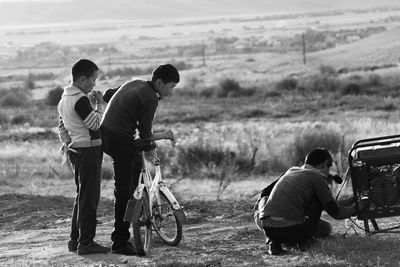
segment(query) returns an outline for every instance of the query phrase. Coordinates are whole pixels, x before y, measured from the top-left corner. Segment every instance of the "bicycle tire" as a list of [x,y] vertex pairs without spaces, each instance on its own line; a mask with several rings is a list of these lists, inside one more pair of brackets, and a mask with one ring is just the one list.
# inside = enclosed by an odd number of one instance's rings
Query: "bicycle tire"
[[174,246],[178,245],[182,239],[182,223],[173,211],[172,204],[162,191],[160,191],[160,203],[154,203],[152,208],[153,214],[153,227],[157,234],[161,239],[165,243]]
[[150,211],[149,199],[148,194],[146,190],[144,190],[141,198],[142,204],[140,215],[137,221],[132,221],[133,231],[133,237],[135,246],[139,255],[149,255],[151,250],[152,240],[151,220]]

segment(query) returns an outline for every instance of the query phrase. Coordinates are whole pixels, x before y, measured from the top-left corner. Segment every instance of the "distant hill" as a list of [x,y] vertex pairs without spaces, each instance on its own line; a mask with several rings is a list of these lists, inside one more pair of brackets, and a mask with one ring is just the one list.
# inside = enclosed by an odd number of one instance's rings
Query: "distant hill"
[[332,10],[355,9],[363,9],[375,7],[391,7],[400,8],[400,0],[337,0],[333,1],[313,0],[200,0],[193,1],[189,0],[74,0],[32,0],[28,1],[18,0],[0,0],[0,27],[8,27],[26,25],[61,23],[92,23],[110,20],[147,20],[152,21],[163,19],[196,18],[204,17],[248,15],[257,14],[299,13]]
[[398,27],[369,37],[347,45],[343,45],[339,47],[313,53],[308,56],[310,62],[316,63],[320,62],[329,65],[334,65],[343,67],[362,66],[367,66],[373,64],[396,64],[400,63],[400,27]]

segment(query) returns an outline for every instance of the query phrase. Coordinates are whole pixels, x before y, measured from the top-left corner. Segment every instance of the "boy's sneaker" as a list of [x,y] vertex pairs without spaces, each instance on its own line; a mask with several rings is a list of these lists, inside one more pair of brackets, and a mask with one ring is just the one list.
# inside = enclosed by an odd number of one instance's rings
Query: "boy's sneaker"
[[78,241],[76,240],[72,240],[72,239],[68,241],[68,250],[72,252],[73,252],[77,251],[78,243]]
[[276,242],[272,241],[271,241],[268,246],[268,254],[271,255],[278,255],[286,253],[287,251],[282,248],[281,243]]
[[99,254],[104,254],[109,252],[110,250],[110,248],[105,247],[96,243],[96,242],[93,241],[87,245],[82,245],[84,244],[79,243],[78,248],[77,246],[78,255]]
[[136,248],[132,243],[128,241],[125,245],[115,248],[113,244],[112,249],[112,253],[116,254],[131,255],[139,255],[139,254]]

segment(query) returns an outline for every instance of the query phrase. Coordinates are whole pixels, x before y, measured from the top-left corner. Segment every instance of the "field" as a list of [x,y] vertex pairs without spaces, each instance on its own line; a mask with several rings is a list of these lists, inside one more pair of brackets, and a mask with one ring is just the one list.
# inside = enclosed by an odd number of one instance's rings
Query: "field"
[[[302,163],[304,152],[315,146],[326,146],[334,155],[342,176],[347,168],[347,152],[354,141],[366,138],[400,133],[398,100],[400,95],[399,54],[400,26],[399,3],[388,0],[379,8],[372,6],[373,1],[367,1],[362,9],[351,3],[341,9],[332,9],[310,0],[319,8],[308,10],[293,4],[294,11],[263,14],[240,14],[239,3],[235,15],[194,16],[190,19],[177,16],[158,21],[126,20],[104,20],[94,23],[57,21],[42,21],[40,25],[14,27],[4,22],[0,32],[0,124],[0,266],[399,266],[400,258],[396,253],[399,243],[397,234],[364,235],[360,220],[353,228],[350,220],[336,221],[323,214],[333,225],[333,235],[304,252],[293,250],[281,257],[267,256],[264,236],[253,223],[253,206],[261,190],[288,167]],[[75,189],[70,168],[61,166],[60,145],[57,135],[57,95],[50,97],[50,93],[69,83],[69,67],[77,58],[90,57],[101,67],[101,73],[96,88],[102,91],[134,77],[148,78],[153,67],[162,62],[173,62],[180,70],[181,80],[172,97],[162,100],[155,120],[155,128],[173,128],[177,139],[175,150],[166,142],[158,143],[163,170],[167,183],[187,212],[189,220],[184,227],[184,239],[178,247],[169,247],[156,240],[151,256],[142,257],[122,257],[111,254],[80,257],[66,250]],[[110,236],[113,226],[113,175],[111,158],[104,156],[97,240],[104,245],[111,245]],[[377,220],[383,229],[400,223],[397,217]],[[301,43],[304,32],[306,45],[304,55]],[[341,194],[351,194],[351,188],[345,187]],[[255,9],[268,4],[256,1]],[[332,188],[335,196],[340,189],[337,185]],[[205,5],[210,15],[213,5]]]

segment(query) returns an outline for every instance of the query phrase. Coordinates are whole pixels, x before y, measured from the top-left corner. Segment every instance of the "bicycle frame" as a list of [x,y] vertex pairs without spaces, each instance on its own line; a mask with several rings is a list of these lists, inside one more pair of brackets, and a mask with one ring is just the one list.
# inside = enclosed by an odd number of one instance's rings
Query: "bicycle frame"
[[[182,208],[176,199],[163,181],[161,173],[160,161],[157,155],[156,149],[151,151],[153,155],[153,163],[155,171],[154,178],[150,172],[149,163],[145,159],[145,154],[146,153],[142,152],[142,160],[143,164],[142,169],[140,176],[138,185],[133,194],[134,199],[139,200],[141,199],[143,192],[145,188],[149,194],[149,204],[152,208],[154,202],[159,203],[161,202],[160,197],[160,190],[166,196],[172,205],[173,212],[182,222],[186,222],[187,218]],[[153,211],[150,207],[150,216],[153,217]],[[158,204],[157,208],[161,208]],[[135,214],[135,216],[140,214]],[[137,208],[134,209],[138,210]]]

